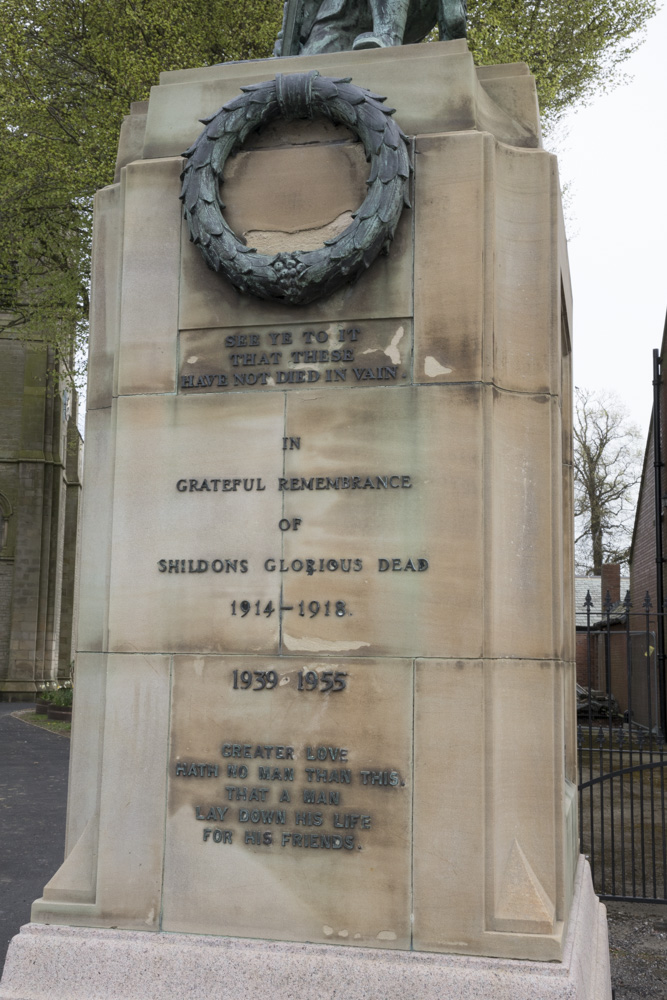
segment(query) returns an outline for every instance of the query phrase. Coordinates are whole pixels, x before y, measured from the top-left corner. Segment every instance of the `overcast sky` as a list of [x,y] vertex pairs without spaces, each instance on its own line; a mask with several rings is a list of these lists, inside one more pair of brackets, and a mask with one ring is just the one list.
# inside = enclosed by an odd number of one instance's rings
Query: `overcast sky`
[[574,300],[574,385],[615,391],[645,435],[648,429],[652,402],[652,350],[661,346],[667,301],[667,5],[648,25],[646,42],[625,66],[632,81],[596,98],[590,105],[570,114],[567,120],[567,136],[557,137],[561,182],[568,185],[567,227]]

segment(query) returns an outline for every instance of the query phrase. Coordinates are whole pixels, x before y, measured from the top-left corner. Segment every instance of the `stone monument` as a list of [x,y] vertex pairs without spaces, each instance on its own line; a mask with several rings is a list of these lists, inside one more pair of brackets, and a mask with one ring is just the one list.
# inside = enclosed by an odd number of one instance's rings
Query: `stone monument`
[[44,998],[290,997],[607,998],[610,994],[605,918],[577,845],[572,572],[570,290],[556,160],[542,149],[534,82],[524,65],[475,68],[464,39],[397,47],[379,36],[377,45],[169,73],[124,123],[116,182],[97,197],[78,649],[66,857],[10,948],[0,998]]

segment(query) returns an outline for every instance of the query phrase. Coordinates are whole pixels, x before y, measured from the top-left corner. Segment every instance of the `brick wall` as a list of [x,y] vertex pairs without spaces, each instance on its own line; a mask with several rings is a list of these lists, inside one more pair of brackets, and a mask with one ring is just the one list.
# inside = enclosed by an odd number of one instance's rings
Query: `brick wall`
[[632,550],[631,573],[631,601],[635,612],[642,608],[646,592],[650,593],[653,602],[655,602],[656,585],[655,518],[655,507],[653,473],[653,435],[651,430],[648,440],[643,470],[642,482],[636,518]]
[[[584,687],[588,687],[589,682],[588,677],[588,668],[589,645],[586,632],[576,632],[576,679],[578,684]],[[600,688],[600,680],[598,674],[598,663],[596,653],[597,651],[593,632],[592,632],[590,647],[590,661],[591,683],[592,689],[596,690]]]
[[[656,522],[654,468],[654,439],[652,422],[648,436],[643,468],[641,485],[633,538],[631,558],[631,593],[632,607],[631,628],[638,633],[649,632],[648,640],[638,635],[635,641],[639,649],[633,655],[633,716],[647,726],[655,725],[658,717],[658,704],[653,690],[649,711],[649,686],[655,687],[655,651],[657,631],[657,618],[653,615],[646,616],[644,607],[647,591],[650,597],[652,611],[657,609]],[[661,412],[661,457],[664,464],[667,458],[667,342],[664,338],[661,350],[663,372],[660,404]],[[662,468],[662,496],[667,495],[667,467]],[[667,540],[663,515],[662,522],[662,536],[663,554],[667,555]],[[646,642],[652,649],[652,658],[646,659]],[[649,681],[647,666],[653,675]],[[652,391],[647,380],[647,393]]]

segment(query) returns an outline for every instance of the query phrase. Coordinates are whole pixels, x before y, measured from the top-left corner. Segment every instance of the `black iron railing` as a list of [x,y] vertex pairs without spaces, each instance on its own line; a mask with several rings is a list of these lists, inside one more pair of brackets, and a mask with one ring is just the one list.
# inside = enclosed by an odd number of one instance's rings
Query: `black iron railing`
[[602,619],[593,621],[590,591],[586,598],[586,647],[585,678],[580,675],[577,693],[578,737],[579,813],[581,848],[590,860],[595,887],[601,898],[667,903],[667,753],[662,695],[664,688],[664,662],[657,653],[664,612],[657,614],[647,593],[641,612],[633,612],[629,595],[615,606],[607,593]]

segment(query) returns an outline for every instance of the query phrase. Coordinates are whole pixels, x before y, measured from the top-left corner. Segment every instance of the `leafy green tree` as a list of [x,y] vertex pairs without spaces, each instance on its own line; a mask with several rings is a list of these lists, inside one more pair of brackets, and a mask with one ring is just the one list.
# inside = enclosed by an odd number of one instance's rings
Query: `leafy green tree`
[[[96,190],[112,181],[120,123],[133,101],[146,100],[161,71],[270,55],[282,17],[282,0],[0,0],[0,331],[10,329],[16,336],[43,335],[57,348],[59,363],[71,364],[86,336],[92,197]],[[617,79],[620,65],[640,42],[643,25],[656,9],[654,0],[469,0],[469,43],[478,63],[526,61],[537,78],[543,114],[552,122],[566,108]]]
[[621,64],[642,44],[647,23],[656,12],[655,0],[523,0],[468,0],[470,47],[479,65],[525,61],[536,78],[541,111],[545,123],[550,126],[569,108],[588,99],[599,90],[608,88],[622,80]]
[[132,102],[147,98],[161,71],[236,59],[251,59],[269,54],[280,23],[282,4],[277,0],[0,0],[0,326],[20,336],[42,335],[57,348],[58,360],[75,373],[77,350],[85,342],[88,310],[88,280],[94,191],[112,181],[120,126]]

